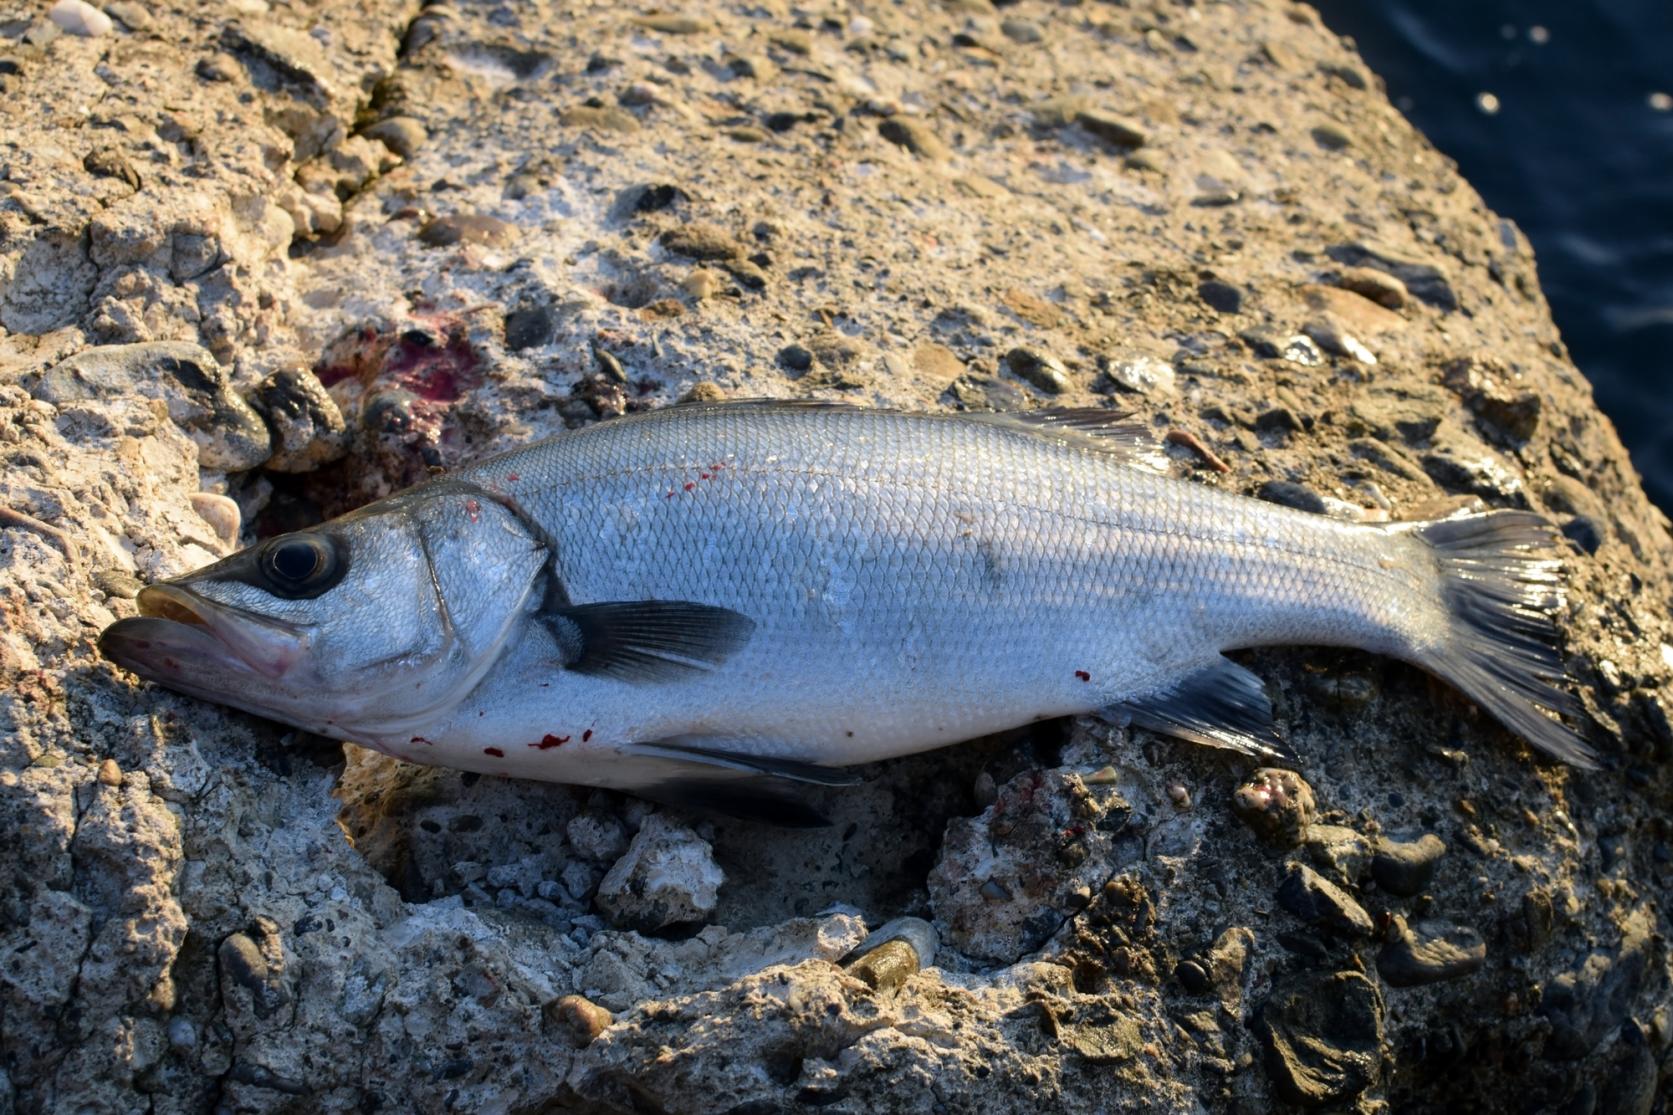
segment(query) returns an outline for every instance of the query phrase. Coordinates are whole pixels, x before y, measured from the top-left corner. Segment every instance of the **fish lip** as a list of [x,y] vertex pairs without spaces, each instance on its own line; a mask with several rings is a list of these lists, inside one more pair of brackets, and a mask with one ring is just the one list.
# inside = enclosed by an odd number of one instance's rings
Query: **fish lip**
[[139,616],[119,621],[102,631],[98,643],[103,656],[136,673],[178,686],[183,663],[206,660],[269,680],[282,678],[300,657],[303,642],[300,630],[292,625],[217,603],[178,585],[160,584],[142,588],[137,598]]

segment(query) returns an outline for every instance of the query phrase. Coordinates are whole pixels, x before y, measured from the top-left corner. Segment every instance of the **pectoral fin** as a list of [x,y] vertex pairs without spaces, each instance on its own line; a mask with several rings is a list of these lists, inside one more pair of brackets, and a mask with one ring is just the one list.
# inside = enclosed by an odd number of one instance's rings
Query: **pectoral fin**
[[633,743],[625,750],[631,755],[664,758],[724,770],[756,774],[776,779],[826,786],[853,786],[861,781],[860,776],[848,770],[751,752],[707,740],[670,739]]
[[555,606],[541,613],[563,650],[565,668],[578,673],[605,675],[632,682],[657,682],[677,680],[721,665],[748,640],[756,625],[749,617],[728,609],[685,601],[648,600]]
[[1297,758],[1276,732],[1272,707],[1259,676],[1222,657],[1161,690],[1114,705],[1102,712],[1111,720],[1127,720],[1142,727],[1209,746],[1234,750],[1254,757],[1292,762]]

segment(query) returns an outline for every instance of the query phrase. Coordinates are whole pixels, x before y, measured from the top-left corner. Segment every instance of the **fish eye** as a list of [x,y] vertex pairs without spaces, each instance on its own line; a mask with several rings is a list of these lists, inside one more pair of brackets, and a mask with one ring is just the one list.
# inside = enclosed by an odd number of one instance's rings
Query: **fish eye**
[[297,533],[273,538],[262,547],[258,561],[266,589],[280,596],[295,599],[304,599],[319,595],[338,581],[344,570],[337,545],[328,535]]

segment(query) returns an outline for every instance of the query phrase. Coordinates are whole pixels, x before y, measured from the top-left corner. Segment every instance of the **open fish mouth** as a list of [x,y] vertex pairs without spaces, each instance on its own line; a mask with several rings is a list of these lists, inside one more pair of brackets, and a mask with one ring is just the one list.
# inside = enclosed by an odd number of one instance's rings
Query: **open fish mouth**
[[284,676],[302,654],[302,635],[292,626],[219,604],[175,585],[152,585],[141,590],[137,598],[140,616],[120,620],[100,634],[98,645],[103,657],[141,676],[181,690],[196,690],[208,679],[230,673],[254,679],[276,680]]

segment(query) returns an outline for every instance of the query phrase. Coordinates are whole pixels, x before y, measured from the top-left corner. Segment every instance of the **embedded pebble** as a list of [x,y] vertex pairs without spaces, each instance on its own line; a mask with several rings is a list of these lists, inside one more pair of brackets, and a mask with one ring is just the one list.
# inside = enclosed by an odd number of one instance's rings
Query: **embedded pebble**
[[927,124],[916,119],[892,115],[879,123],[878,130],[882,138],[923,158],[938,162],[944,161],[950,157],[951,151]]
[[651,932],[672,925],[705,921],[714,910],[724,875],[714,859],[712,847],[688,827],[656,813],[647,817],[624,855],[612,866],[599,884],[595,901],[617,926]]
[[1287,1100],[1313,1107],[1343,1102],[1365,1091],[1380,1079],[1384,1036],[1384,1003],[1376,985],[1359,972],[1343,971],[1330,974],[1307,972],[1291,976],[1279,983],[1260,1009],[1255,1028],[1266,1050],[1266,1067],[1280,1095]]
[[1315,810],[1314,797],[1310,786],[1295,772],[1277,768],[1262,768],[1234,792],[1232,806],[1240,818],[1261,838],[1279,846],[1293,846],[1299,843],[1312,822]]
[[1145,145],[1149,139],[1149,133],[1142,124],[1130,118],[1099,110],[1083,109],[1075,113],[1075,122],[1088,132],[1107,143],[1120,148],[1136,148]]
[[1121,390],[1145,394],[1169,394],[1176,391],[1176,374],[1172,364],[1150,356],[1138,356],[1113,362],[1109,365],[1107,373],[1112,383]]
[[1390,310],[1399,310],[1406,305],[1409,295],[1405,284],[1396,276],[1388,272],[1368,267],[1349,267],[1337,278],[1337,285],[1362,296]]
[[670,252],[690,259],[708,261],[736,260],[745,254],[744,247],[734,236],[714,225],[703,223],[691,223],[667,230],[658,238],[658,242]]
[[1461,978],[1481,968],[1486,958],[1486,945],[1481,935],[1472,928],[1433,918],[1420,920],[1408,925],[1404,918],[1396,915],[1376,962],[1379,973],[1386,982],[1395,987],[1414,987]]
[[109,33],[114,27],[109,16],[84,0],[57,0],[48,12],[49,17],[55,24],[66,32],[84,37],[98,37]]
[[1370,936],[1374,927],[1371,917],[1347,892],[1305,865],[1292,863],[1276,894],[1280,906],[1309,924],[1334,932],[1351,936]]
[[311,371],[297,369],[285,369],[274,372],[262,380],[250,395],[250,403],[266,422],[273,435],[273,455],[267,463],[268,468],[281,472],[310,472],[345,455],[352,444],[353,436],[335,400]]
[[208,492],[195,492],[190,494],[190,502],[195,512],[211,527],[224,552],[229,552],[235,547],[238,540],[241,522],[241,513],[238,504],[227,496]]
[[385,118],[365,128],[361,134],[381,142],[392,151],[404,159],[411,159],[423,146],[429,136],[423,123],[414,117],[398,115]]
[[484,214],[467,213],[450,215],[433,219],[421,227],[418,237],[421,242],[434,247],[443,247],[465,244],[493,247],[508,247],[516,243],[521,236],[517,224]]
[[1063,394],[1073,387],[1063,363],[1050,354],[1018,346],[1006,353],[1003,359],[1006,370],[1048,394]]
[[1203,302],[1216,311],[1223,314],[1237,313],[1242,306],[1243,292],[1235,285],[1218,280],[1205,280],[1198,285],[1198,294]]
[[1373,876],[1380,888],[1391,894],[1402,897],[1413,897],[1423,892],[1429,885],[1439,860],[1447,852],[1447,846],[1437,835],[1426,833],[1417,840],[1408,842],[1384,840],[1379,843],[1371,865]]
[[1346,357],[1367,365],[1376,365],[1378,361],[1373,352],[1353,335],[1329,319],[1320,319],[1309,322],[1303,326],[1303,333],[1325,351],[1337,355]]
[[580,995],[570,994],[561,997],[551,1007],[552,1017],[567,1031],[578,1046],[588,1045],[607,1029],[612,1021],[611,1013],[603,1007]]
[[888,991],[899,987],[920,969],[920,957],[907,940],[897,938],[887,941],[866,953],[849,966],[849,973],[873,989],[879,991]]

